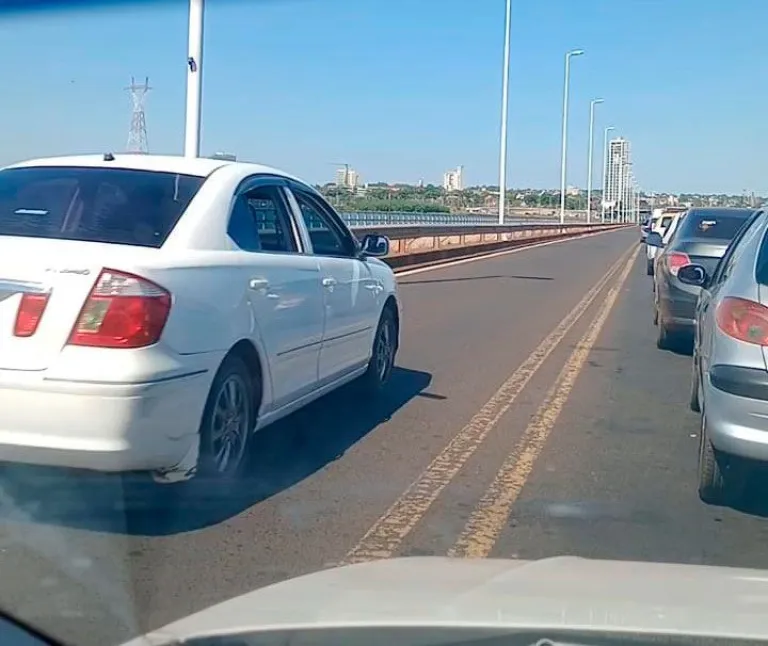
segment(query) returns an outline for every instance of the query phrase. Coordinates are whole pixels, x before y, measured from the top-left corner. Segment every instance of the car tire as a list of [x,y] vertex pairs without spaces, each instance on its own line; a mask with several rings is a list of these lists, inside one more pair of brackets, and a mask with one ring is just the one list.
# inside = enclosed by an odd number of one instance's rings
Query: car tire
[[371,358],[366,371],[360,380],[365,392],[374,395],[380,393],[386,386],[391,376],[397,351],[398,337],[397,325],[394,313],[390,306],[385,306],[379,321],[373,343]]
[[658,328],[656,345],[658,349],[665,350],[671,349],[673,343],[672,333],[665,324],[662,318],[658,316],[657,323]]
[[204,411],[200,429],[200,450],[198,462],[197,477],[207,480],[226,481],[236,479],[240,474],[246,460],[248,443],[256,422],[255,402],[259,400],[254,395],[255,391],[260,385],[242,359],[235,355],[230,355],[224,360],[215,377],[210,390]]
[[698,478],[698,494],[701,500],[707,504],[720,505],[730,504],[738,500],[743,491],[746,479],[745,467],[736,459],[726,455],[714,448],[707,434],[706,414],[702,413],[699,443]]
[[653,276],[654,274],[654,265],[652,260],[647,260],[646,267],[646,272],[648,276]]
[[692,362],[691,388],[689,404],[690,410],[696,413],[700,413],[701,409],[699,396],[700,380],[698,362],[695,353]]

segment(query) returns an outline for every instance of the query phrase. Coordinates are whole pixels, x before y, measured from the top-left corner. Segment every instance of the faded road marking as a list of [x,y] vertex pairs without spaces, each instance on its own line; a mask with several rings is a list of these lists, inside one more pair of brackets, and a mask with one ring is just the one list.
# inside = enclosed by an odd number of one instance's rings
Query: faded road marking
[[630,257],[617,282],[609,291],[597,315],[569,358],[552,387],[526,429],[524,434],[517,446],[505,461],[485,494],[473,511],[455,545],[448,553],[451,557],[487,558],[507,523],[512,509],[549,437],[581,371],[602,329],[633,266],[639,251],[639,247]]
[[632,249],[628,250],[588,292],[580,302],[572,309],[475,415],[384,514],[371,527],[356,546],[347,553],[343,563],[355,563],[391,557],[405,538],[413,529],[439,495],[475,452],[537,371],[587,309],[629,256],[633,259],[637,253],[638,246],[634,243]]

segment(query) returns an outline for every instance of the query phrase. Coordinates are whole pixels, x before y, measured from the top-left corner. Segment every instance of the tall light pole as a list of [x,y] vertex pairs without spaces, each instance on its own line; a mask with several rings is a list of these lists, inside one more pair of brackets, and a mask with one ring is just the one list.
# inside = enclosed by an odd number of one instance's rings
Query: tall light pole
[[616,198],[617,207],[614,212],[618,222],[622,222],[624,184],[625,178],[625,164],[621,159],[619,162],[619,166],[617,182],[617,200]]
[[560,207],[560,223],[563,224],[565,219],[566,187],[567,159],[567,139],[568,117],[569,90],[570,78],[570,59],[575,56],[579,56],[584,54],[584,50],[571,50],[565,54],[565,68],[564,89],[563,108],[561,166],[561,184]]
[[604,133],[603,152],[603,177],[602,186],[601,209],[601,223],[604,223],[605,219],[606,200],[608,181],[608,137],[609,133],[615,129],[613,126],[605,127]]
[[621,215],[620,221],[626,224],[629,220],[629,196],[631,191],[632,165],[632,161],[622,161],[622,190],[620,191],[621,207],[620,211]]
[[604,102],[604,99],[599,98],[597,99],[593,99],[590,103],[589,145],[588,148],[588,158],[587,201],[587,214],[586,223],[590,225],[591,217],[592,181],[593,165],[594,131],[594,126],[595,106]]
[[187,74],[186,101],[185,143],[184,152],[185,157],[198,157],[200,152],[201,112],[203,56],[203,34],[204,0],[189,0],[189,7]]
[[641,197],[642,191],[640,186],[636,184],[635,203],[635,212],[636,216],[635,218],[636,224],[640,222]]
[[505,214],[506,184],[508,105],[510,53],[511,25],[511,0],[506,0],[504,48],[502,90],[502,99],[500,145],[499,180],[499,201],[498,224],[503,226]]

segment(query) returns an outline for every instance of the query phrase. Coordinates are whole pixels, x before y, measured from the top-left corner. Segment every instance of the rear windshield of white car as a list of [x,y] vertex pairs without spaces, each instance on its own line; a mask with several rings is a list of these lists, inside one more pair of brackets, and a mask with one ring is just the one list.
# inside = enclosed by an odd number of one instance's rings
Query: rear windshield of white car
[[671,223],[673,218],[672,216],[664,216],[666,217],[662,217],[660,227],[664,229],[667,229]]
[[28,167],[0,170],[0,236],[16,236],[110,243],[160,248],[205,180],[201,177],[154,171],[96,167]]
[[724,241],[729,241],[733,239],[752,213],[753,211],[744,209],[730,213],[699,213],[693,212],[683,221],[675,239],[710,239]]

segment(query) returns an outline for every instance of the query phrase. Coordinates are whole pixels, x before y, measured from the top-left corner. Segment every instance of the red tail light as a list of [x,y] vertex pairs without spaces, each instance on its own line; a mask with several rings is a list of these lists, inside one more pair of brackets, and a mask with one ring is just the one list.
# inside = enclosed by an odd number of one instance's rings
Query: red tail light
[[669,272],[674,276],[677,276],[679,269],[692,263],[689,257],[686,253],[673,251],[666,255],[666,261]]
[[107,348],[138,348],[152,345],[158,341],[167,321],[171,306],[171,296],[168,291],[152,282],[137,276],[104,268],[99,276],[86,301],[70,336],[69,343],[73,345]]
[[716,321],[720,331],[735,339],[747,343],[764,346],[768,346],[768,308],[758,303],[744,299],[732,297],[725,297],[718,307],[716,314]]
[[25,293],[22,296],[17,313],[14,328],[14,336],[19,337],[31,337],[35,333],[46,308],[50,294],[33,294]]

